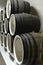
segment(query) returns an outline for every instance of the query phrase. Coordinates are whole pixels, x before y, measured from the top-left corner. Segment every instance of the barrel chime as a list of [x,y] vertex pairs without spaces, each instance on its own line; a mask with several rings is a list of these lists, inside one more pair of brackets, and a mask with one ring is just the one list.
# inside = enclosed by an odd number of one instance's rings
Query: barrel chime
[[31,14],[30,10],[32,6],[31,6],[29,2],[22,0],[7,0],[7,2],[5,8],[2,10],[1,11],[0,28],[0,37],[1,45],[4,47],[5,51],[6,49],[10,56],[11,55],[13,57],[17,64],[22,65],[40,65],[38,64],[43,65],[43,33],[40,33],[41,26],[42,22],[41,24],[40,19],[38,16]]

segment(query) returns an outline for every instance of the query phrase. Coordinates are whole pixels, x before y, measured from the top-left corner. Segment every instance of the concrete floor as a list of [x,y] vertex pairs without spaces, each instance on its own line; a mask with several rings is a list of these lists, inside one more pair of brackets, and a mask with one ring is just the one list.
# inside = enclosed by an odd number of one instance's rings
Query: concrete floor
[[[18,65],[15,60],[12,60],[8,52],[5,51],[3,45],[2,47],[0,43],[0,53],[1,51],[0,56],[0,65]],[[5,62],[4,63],[4,61],[5,61]]]
[[1,51],[0,53],[0,65],[6,65],[4,60],[1,54]]

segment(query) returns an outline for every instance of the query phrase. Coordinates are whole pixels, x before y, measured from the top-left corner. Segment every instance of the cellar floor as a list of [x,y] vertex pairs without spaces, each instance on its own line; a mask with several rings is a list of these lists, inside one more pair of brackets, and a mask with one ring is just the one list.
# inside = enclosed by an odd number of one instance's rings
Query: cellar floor
[[17,65],[15,61],[16,60],[12,60],[9,54],[7,54],[9,53],[4,50],[4,47],[1,46],[1,43],[0,45],[0,65]]
[[6,65],[5,61],[4,60],[2,54],[1,56],[1,51],[0,53],[0,65]]

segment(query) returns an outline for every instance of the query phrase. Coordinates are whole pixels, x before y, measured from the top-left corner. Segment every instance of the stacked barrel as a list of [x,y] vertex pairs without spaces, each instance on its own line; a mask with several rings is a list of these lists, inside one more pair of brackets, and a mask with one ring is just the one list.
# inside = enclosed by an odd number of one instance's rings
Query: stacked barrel
[[5,47],[4,48],[9,54],[16,62],[17,64],[24,65],[24,64],[27,65],[37,65],[35,64],[40,65],[38,64],[43,65],[43,34],[41,31],[40,33],[41,25],[40,18],[38,16],[31,14],[31,4],[29,2],[22,0],[7,0],[7,2],[5,7],[2,11],[1,9],[0,16],[1,16],[0,19],[0,38],[1,46]]

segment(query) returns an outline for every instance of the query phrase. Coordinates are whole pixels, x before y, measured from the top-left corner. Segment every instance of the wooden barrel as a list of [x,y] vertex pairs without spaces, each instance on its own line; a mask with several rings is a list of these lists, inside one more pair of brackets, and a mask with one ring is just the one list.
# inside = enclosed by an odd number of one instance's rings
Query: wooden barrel
[[40,28],[40,21],[38,17],[33,15],[24,13],[25,14],[14,14],[16,15],[12,14],[9,21],[9,27],[10,33],[12,36],[16,34],[20,34],[24,33],[28,32],[26,33],[34,31],[37,32],[39,32]]
[[6,9],[6,14],[7,18],[9,18],[11,14],[20,13],[24,13],[22,12],[29,13],[30,9],[30,7],[29,3],[25,2],[27,1],[21,0],[7,0]]

